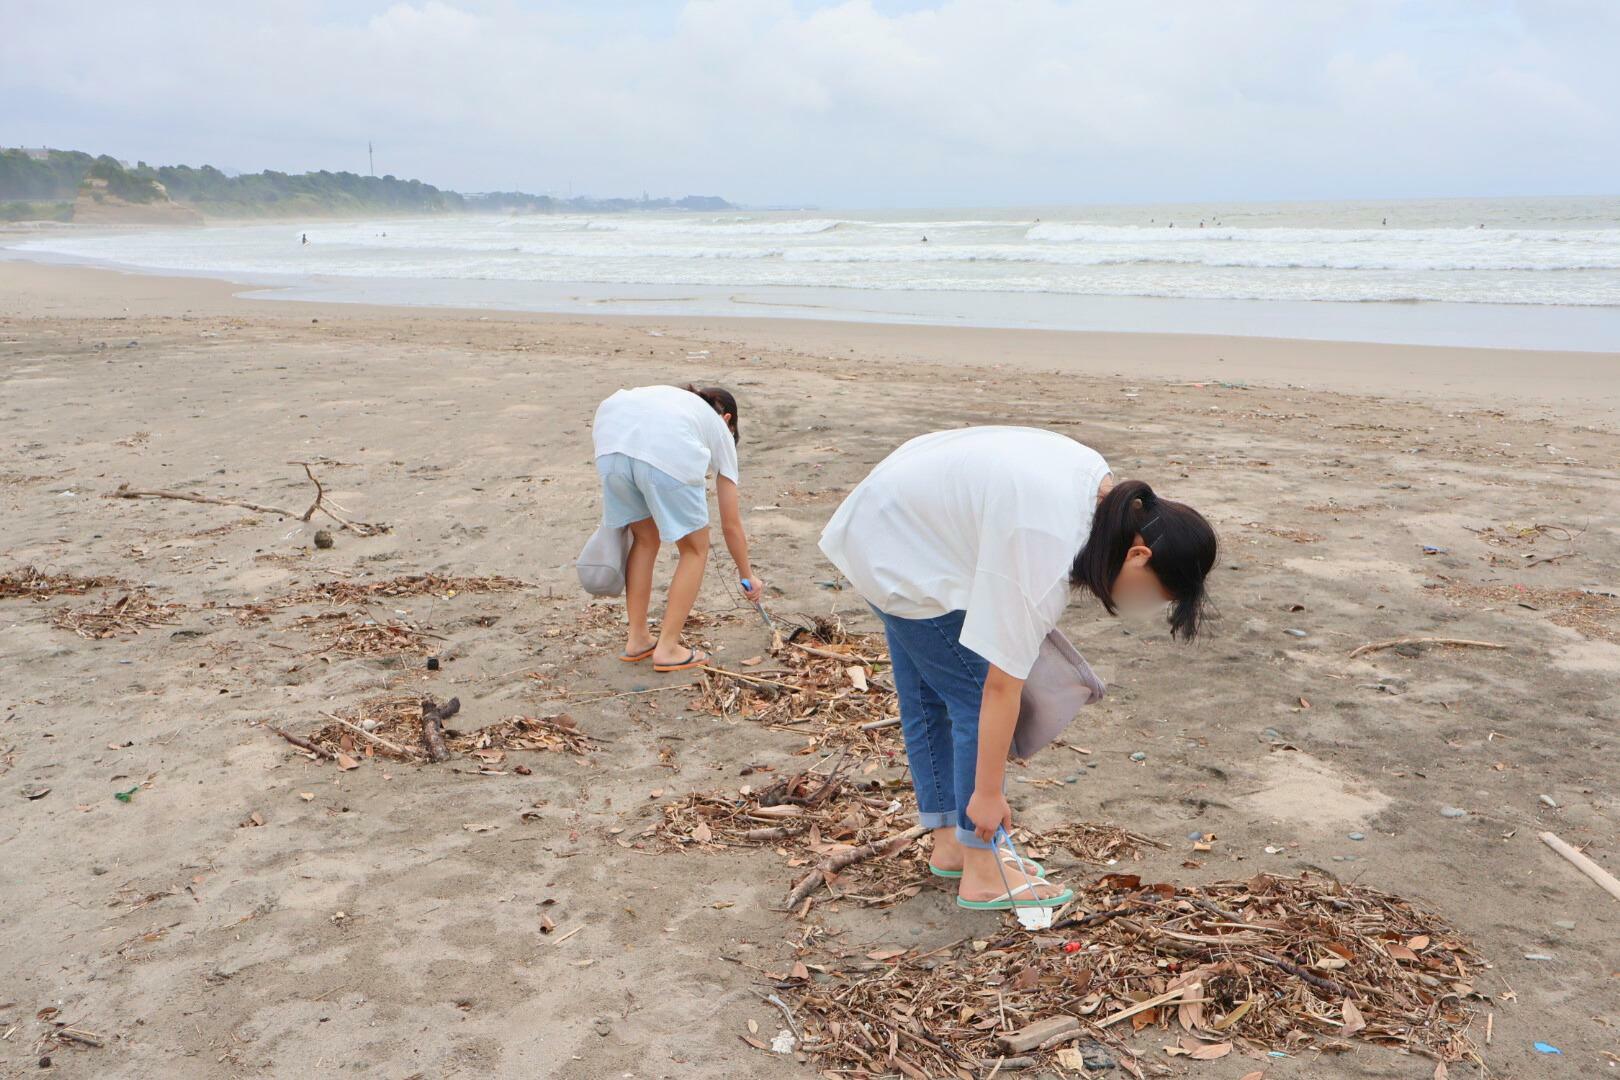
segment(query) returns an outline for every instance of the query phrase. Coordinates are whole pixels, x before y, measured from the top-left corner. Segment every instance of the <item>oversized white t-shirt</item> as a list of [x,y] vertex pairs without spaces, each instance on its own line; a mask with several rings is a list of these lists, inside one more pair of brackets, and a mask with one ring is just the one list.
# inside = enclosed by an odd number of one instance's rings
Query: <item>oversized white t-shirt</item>
[[967,611],[960,643],[1011,675],[1026,678],[1045,636],[1056,626],[1068,601],[1070,565],[1089,537],[1099,486],[1111,470],[1099,453],[1065,436],[1031,427],[977,427],[923,435],[907,442],[880,463],[844,501],[823,532],[819,547],[870,603],[887,614],[910,619],[932,618],[957,610]]
[[709,403],[692,392],[671,385],[621,389],[600,404],[593,422],[594,456],[621,453],[654,466],[682,483],[703,485],[710,470],[735,482],[739,480],[736,444],[726,424]]

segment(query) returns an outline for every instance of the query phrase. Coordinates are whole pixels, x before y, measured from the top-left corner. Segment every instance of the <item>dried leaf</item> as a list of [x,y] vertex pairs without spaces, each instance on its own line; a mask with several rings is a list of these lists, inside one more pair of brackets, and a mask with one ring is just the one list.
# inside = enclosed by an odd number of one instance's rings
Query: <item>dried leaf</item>
[[1263,1071],[1258,1070],[1246,1074],[1238,1079],[1240,1080],[1265,1080],[1265,1075]]
[[763,662],[764,658],[762,655],[756,655],[740,661],[741,666],[748,667],[756,666]]
[[1189,1056],[1196,1060],[1216,1060],[1226,1056],[1233,1050],[1233,1045],[1230,1041],[1202,1046],[1192,1051]]
[[1413,937],[1407,941],[1407,947],[1418,953],[1430,945],[1430,937],[1427,935],[1419,935]]
[[1417,954],[1404,945],[1389,943],[1384,946],[1386,953],[1393,959],[1400,961],[1414,962],[1418,960]]
[[1341,1033],[1346,1036],[1354,1035],[1366,1027],[1365,1021],[1359,1009],[1349,999],[1345,999],[1342,1004],[1341,1009],[1343,1020]]
[[867,958],[876,961],[882,961],[892,959],[896,957],[903,956],[908,950],[904,948],[892,948],[872,951],[866,954]]
[[361,766],[358,761],[348,755],[340,752],[336,757],[336,763],[340,770],[347,771],[357,769]]
[[692,831],[691,836],[694,841],[701,843],[710,843],[713,839],[713,833],[706,822],[700,822]]
[[868,684],[864,666],[851,666],[846,669],[846,673],[856,691],[865,693],[868,689]]

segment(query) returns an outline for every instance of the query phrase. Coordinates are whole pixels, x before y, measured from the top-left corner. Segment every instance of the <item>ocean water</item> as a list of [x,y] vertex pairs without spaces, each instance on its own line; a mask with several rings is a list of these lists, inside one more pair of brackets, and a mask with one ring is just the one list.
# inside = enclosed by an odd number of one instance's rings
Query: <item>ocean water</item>
[[[1289,304],[1439,304],[1620,309],[1620,198],[1525,199],[1071,207],[953,211],[660,213],[589,216],[461,216],[351,222],[305,221],[94,235],[65,231],[13,245],[27,251],[161,271],[213,274],[246,281],[301,284],[299,296],[567,309],[571,298],[585,304],[620,303],[620,310],[713,310],[741,306],[798,307],[823,316],[948,318],[985,324],[1060,325],[1065,311],[1097,311],[1099,298],[1156,298],[1189,301],[1265,301]],[[1614,327],[1620,349],[1620,320],[1592,312],[1581,325]],[[1527,318],[1527,325],[1553,321],[1551,312]]]

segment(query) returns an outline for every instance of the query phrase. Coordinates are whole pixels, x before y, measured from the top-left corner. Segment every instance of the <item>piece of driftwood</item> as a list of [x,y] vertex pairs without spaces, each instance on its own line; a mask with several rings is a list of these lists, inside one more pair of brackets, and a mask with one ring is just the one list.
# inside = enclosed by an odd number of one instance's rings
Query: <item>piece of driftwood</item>
[[1194,998],[1202,992],[1202,983],[1193,982],[1148,999],[1110,1015],[1096,1024],[1097,1028],[1105,1028],[1117,1022],[1140,1013],[1178,999]]
[[870,665],[874,663],[883,662],[856,654],[846,654],[803,644],[796,641],[788,641],[788,645],[805,653],[814,656],[839,661],[846,664],[855,663]]
[[424,697],[422,701],[422,737],[430,760],[438,764],[450,759],[451,754],[446,744],[442,725],[444,721],[455,715],[460,709],[459,698],[454,697],[448,702],[441,705],[431,697]]
[[1406,637],[1364,644],[1349,653],[1350,658],[1356,658],[1367,653],[1404,645],[1438,645],[1460,647],[1471,647],[1495,650],[1506,650],[1506,645],[1475,640],[1433,637]]
[[839,871],[851,865],[874,857],[895,854],[928,831],[924,826],[918,825],[894,836],[871,842],[827,858],[798,883],[790,893],[783,905],[787,910],[795,908],[813,893],[817,887]]
[[270,730],[292,744],[327,760],[336,760],[336,754],[319,746],[308,740],[290,733],[281,728],[272,726]]
[[1080,1022],[1075,1016],[1061,1015],[1039,1021],[1012,1032],[1004,1033],[996,1038],[997,1049],[1010,1055],[1020,1054],[1043,1046],[1050,1040],[1077,1033],[1081,1030]]
[[288,463],[301,466],[316,489],[316,496],[309,508],[301,514],[287,509],[247,501],[166,490],[134,490],[125,482],[105,497],[125,499],[161,498],[213,505],[241,507],[256,512],[292,518],[308,522],[318,510],[338,523],[342,528],[362,536],[372,536],[390,531],[390,526],[383,524],[350,521],[326,506],[324,489],[307,462],[296,461]]
[[1595,883],[1616,899],[1620,901],[1620,880],[1605,870],[1588,857],[1551,832],[1541,832],[1539,837],[1543,842],[1581,871]]
[[899,725],[902,721],[900,716],[895,716],[859,724],[860,730],[867,731],[890,727]]

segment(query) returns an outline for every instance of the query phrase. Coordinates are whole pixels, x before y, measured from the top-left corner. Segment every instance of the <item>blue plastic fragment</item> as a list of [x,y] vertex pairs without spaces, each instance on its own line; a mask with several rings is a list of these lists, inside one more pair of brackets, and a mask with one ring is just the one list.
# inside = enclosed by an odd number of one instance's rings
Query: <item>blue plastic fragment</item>
[[1553,1045],[1543,1042],[1535,1042],[1534,1047],[1537,1052],[1544,1054],[1561,1055],[1561,1050]]

